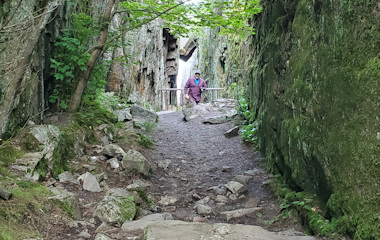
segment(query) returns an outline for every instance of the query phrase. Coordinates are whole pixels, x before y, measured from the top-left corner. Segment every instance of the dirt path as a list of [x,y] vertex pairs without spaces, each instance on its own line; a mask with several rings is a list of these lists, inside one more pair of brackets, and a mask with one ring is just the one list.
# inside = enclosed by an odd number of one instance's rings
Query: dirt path
[[[166,196],[174,197],[178,202],[169,206],[162,206],[162,212],[171,212],[174,218],[178,220],[193,221],[194,217],[202,217],[200,221],[206,221],[211,223],[227,221],[220,214],[220,212],[234,209],[245,208],[246,203],[250,200],[259,199],[258,207],[262,207],[261,213],[251,216],[230,220],[229,223],[234,223],[258,225],[273,231],[292,229],[302,231],[301,227],[293,220],[288,219],[278,221],[273,224],[267,224],[280,214],[280,208],[276,202],[276,198],[263,183],[271,177],[260,167],[260,155],[254,152],[254,146],[243,142],[239,137],[227,138],[222,134],[235,125],[231,122],[215,125],[204,125],[199,118],[188,122],[184,121],[182,112],[160,113],[160,121],[158,127],[153,135],[157,143],[157,147],[153,150],[145,151],[144,155],[151,161],[154,167],[161,161],[170,160],[171,162],[166,171],[161,168],[153,169],[154,174],[151,180],[154,185],[149,191],[159,201],[161,197]],[[216,194],[216,187],[220,190],[237,175],[247,175],[247,170],[252,177],[247,186],[249,191],[235,200],[230,200],[225,204],[215,202]],[[198,196],[202,198],[209,196],[211,200],[207,203],[213,208],[212,214],[200,215],[193,209]]]

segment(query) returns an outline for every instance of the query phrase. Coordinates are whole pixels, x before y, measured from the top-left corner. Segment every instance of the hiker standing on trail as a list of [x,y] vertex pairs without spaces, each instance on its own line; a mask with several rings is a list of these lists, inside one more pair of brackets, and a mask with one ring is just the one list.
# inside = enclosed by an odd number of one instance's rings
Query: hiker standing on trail
[[189,78],[184,88],[185,96],[186,99],[196,103],[197,105],[201,100],[201,95],[204,90],[206,90],[207,87],[205,81],[201,78],[200,77],[200,71],[198,70],[196,70],[194,76],[194,77]]

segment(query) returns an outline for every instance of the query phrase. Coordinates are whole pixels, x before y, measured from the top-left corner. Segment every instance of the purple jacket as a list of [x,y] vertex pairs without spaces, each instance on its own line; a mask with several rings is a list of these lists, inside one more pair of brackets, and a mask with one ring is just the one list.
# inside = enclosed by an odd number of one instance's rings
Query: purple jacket
[[200,101],[201,99],[201,92],[202,94],[200,87],[208,88],[207,87],[205,81],[201,78],[200,78],[198,86],[196,83],[194,77],[190,77],[192,78],[189,78],[184,88],[185,95],[186,94],[188,94],[192,100],[196,101]]

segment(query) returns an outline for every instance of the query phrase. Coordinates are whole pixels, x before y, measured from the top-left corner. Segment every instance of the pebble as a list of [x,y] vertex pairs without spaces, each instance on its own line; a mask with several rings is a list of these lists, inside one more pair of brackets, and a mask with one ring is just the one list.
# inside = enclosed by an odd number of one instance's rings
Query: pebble
[[86,238],[87,239],[91,238],[91,234],[87,233],[89,232],[83,231],[82,232],[78,234],[78,237]]
[[257,207],[259,202],[260,202],[260,198],[256,197],[252,198],[251,198],[246,202],[245,207],[246,208],[253,208]]
[[222,172],[228,172],[228,173],[232,172],[233,168],[230,166],[223,166],[222,168]]
[[205,214],[211,214],[213,210],[212,209],[210,206],[201,204],[198,204],[196,207],[196,209],[197,213],[202,215]]
[[208,222],[207,218],[202,217],[198,216],[196,216],[193,218],[193,222],[202,222],[203,223]]

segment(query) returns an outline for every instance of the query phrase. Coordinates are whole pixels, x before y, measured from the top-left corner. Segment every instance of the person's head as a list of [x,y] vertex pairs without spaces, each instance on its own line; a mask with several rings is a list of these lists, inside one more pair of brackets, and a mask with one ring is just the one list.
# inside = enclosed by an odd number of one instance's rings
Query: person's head
[[196,70],[195,73],[194,77],[195,75],[195,79],[197,79],[197,81],[200,77],[200,70]]

